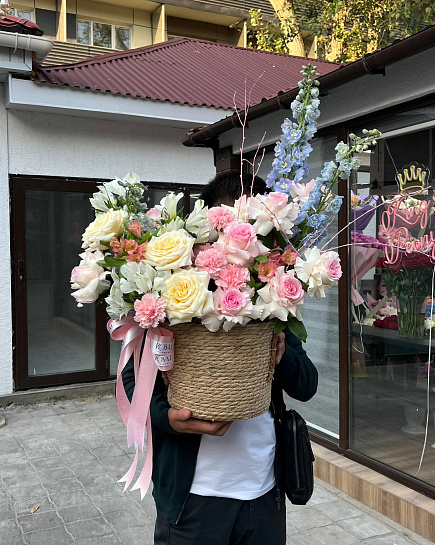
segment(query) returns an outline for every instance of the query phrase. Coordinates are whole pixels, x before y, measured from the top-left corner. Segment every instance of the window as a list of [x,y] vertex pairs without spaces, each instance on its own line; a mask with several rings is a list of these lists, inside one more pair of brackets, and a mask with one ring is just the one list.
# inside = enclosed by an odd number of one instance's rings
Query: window
[[77,42],[90,45],[104,47],[111,49],[127,50],[131,48],[131,29],[128,27],[124,27],[91,21],[77,20]]
[[31,21],[34,21],[33,10],[22,10],[14,8],[10,8],[10,15],[24,19]]

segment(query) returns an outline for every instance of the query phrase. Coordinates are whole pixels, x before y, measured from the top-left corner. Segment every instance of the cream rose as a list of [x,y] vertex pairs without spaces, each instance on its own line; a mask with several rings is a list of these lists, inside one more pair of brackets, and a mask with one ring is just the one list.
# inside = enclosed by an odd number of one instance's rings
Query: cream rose
[[166,313],[171,325],[189,322],[195,317],[200,318],[213,311],[214,307],[212,294],[208,289],[210,277],[205,271],[197,271],[190,269],[188,270],[180,270],[176,272],[168,279],[162,292],[162,296],[166,302]]
[[100,245],[100,241],[109,242],[113,237],[117,237],[124,233],[124,224],[128,218],[127,212],[120,210],[110,210],[107,212],[98,214],[95,220],[86,229],[82,237],[83,243],[81,248],[104,249],[104,246]]
[[146,261],[158,270],[164,270],[177,269],[192,264],[192,250],[195,239],[191,236],[183,229],[179,229],[164,233],[160,236],[152,238],[149,242],[146,249],[145,256]]

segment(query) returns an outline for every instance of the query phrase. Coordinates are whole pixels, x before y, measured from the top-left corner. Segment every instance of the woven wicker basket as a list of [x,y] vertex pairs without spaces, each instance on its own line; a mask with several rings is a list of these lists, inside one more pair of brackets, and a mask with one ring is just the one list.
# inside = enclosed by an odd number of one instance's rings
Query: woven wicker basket
[[215,333],[210,332],[201,324],[181,324],[167,328],[173,332],[175,341],[175,365],[171,371],[163,373],[165,381],[169,385],[168,398],[170,404],[174,409],[189,408],[192,412],[192,416],[199,419],[228,421],[249,419],[261,415],[269,408],[271,397],[271,383],[275,366],[276,336],[273,332],[274,326],[270,321],[245,325],[244,327],[236,326],[229,332],[221,330]]

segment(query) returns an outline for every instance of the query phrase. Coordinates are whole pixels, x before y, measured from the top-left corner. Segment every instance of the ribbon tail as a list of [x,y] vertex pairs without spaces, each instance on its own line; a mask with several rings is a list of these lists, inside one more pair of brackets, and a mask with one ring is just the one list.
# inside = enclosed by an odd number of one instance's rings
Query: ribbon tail
[[147,432],[147,443],[145,460],[143,468],[140,475],[135,484],[132,488],[132,491],[138,489],[140,490],[141,498],[142,501],[147,492],[149,488],[151,481],[153,464],[152,451],[153,453],[151,422],[150,413],[148,413],[146,428]]
[[135,457],[132,464],[130,468],[127,472],[118,482],[125,482],[124,493],[130,485],[132,481],[136,471],[138,462],[139,450],[137,447]]

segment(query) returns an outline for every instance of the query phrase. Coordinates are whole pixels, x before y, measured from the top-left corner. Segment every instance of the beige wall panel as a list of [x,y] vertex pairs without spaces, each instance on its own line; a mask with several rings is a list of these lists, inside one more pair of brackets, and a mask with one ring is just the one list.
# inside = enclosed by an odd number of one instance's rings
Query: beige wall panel
[[136,25],[133,25],[132,30],[132,48],[144,47],[152,44],[152,31],[150,27],[144,27]]
[[134,25],[138,25],[147,27],[151,27],[151,15],[153,15],[149,12],[146,12],[142,10],[136,10],[135,8],[134,13],[134,19],[133,21]]
[[48,10],[55,11],[56,11],[56,0],[35,0],[35,8]]
[[82,17],[91,20],[113,24],[133,25],[133,9],[119,7],[114,5],[88,1],[84,0],[77,0],[77,13],[78,17]]
[[74,13],[74,15],[77,11],[77,0],[67,0],[67,12],[70,13]]
[[10,7],[20,9],[20,8],[27,9],[32,9],[35,7],[34,4],[34,0],[20,0],[19,2],[15,2],[14,0],[10,1]]

